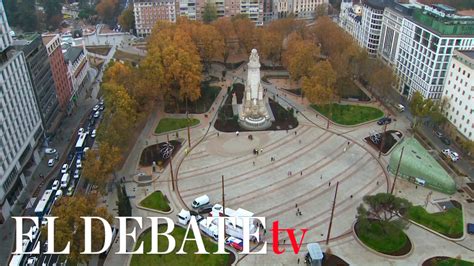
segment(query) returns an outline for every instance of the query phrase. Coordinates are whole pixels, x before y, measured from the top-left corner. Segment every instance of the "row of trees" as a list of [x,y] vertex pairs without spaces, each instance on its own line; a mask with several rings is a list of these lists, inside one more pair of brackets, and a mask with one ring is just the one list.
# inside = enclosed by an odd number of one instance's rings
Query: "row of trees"
[[43,10],[37,12],[35,1],[29,0],[22,0],[18,1],[4,1],[4,5],[8,21],[10,26],[21,28],[24,32],[29,32],[46,29],[47,30],[55,30],[60,24],[62,22],[61,5],[60,1],[56,0],[42,0],[38,2],[43,6]]

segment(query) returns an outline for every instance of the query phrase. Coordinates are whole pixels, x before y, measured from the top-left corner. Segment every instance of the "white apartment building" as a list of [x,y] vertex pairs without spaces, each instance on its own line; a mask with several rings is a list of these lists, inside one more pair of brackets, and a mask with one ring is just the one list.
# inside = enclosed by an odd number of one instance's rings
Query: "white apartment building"
[[64,55],[65,60],[67,64],[68,70],[68,74],[70,78],[72,85],[72,89],[71,101],[80,93],[85,86],[89,78],[89,73],[90,67],[89,62],[84,51],[84,49],[81,45],[80,47],[69,47]]
[[240,0],[240,13],[242,14],[246,14],[249,18],[251,20],[256,23],[257,27],[263,25],[263,0]]
[[12,40],[9,35],[10,30],[2,2],[0,0],[0,115],[0,223],[2,223],[10,216],[12,208],[23,189],[29,180],[23,171],[30,165],[40,162],[40,157],[37,149],[43,135],[42,123],[38,106],[35,97],[25,58],[23,52],[15,50],[12,46]]
[[443,98],[447,98],[447,103],[444,109],[446,118],[456,127],[458,132],[465,138],[471,141],[474,141],[474,61],[474,50],[469,50],[459,51],[455,50],[450,63],[443,94]]
[[177,12],[180,13],[176,9],[177,4],[176,4],[175,0],[135,0],[133,4],[134,8],[135,23],[138,36],[145,36],[150,35],[152,30],[154,26],[158,20],[164,20],[172,22],[176,22]]
[[190,20],[196,20],[197,18],[197,1],[195,0],[180,0],[179,3],[179,15],[181,16],[185,16]]
[[382,30],[380,38],[380,44],[378,50],[378,56],[386,63],[391,67],[395,68],[397,63],[398,49],[398,45],[400,38],[400,33],[404,17],[403,14],[407,14],[409,11],[409,9],[401,5],[397,5],[392,8],[385,8],[382,21]]
[[295,17],[306,19],[310,19],[315,18],[316,12],[315,12],[317,8],[321,5],[326,4],[328,4],[328,0],[293,0],[292,9],[291,11],[297,16]]
[[435,8],[424,6],[412,6],[411,16],[404,16],[400,33],[400,38],[396,54],[397,59],[396,72],[399,77],[399,92],[409,97],[416,91],[420,92],[425,98],[436,99],[440,99],[442,95],[445,82],[452,55],[455,49],[465,50],[474,48],[474,17],[461,17],[454,14],[455,10],[450,9],[442,5],[433,5]]

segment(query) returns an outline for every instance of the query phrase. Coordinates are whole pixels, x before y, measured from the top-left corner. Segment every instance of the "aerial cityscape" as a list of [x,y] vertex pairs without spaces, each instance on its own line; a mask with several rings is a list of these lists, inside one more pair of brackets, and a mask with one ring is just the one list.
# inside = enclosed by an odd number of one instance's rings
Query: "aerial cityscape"
[[0,265],[365,265],[474,266],[474,0],[35,0],[0,0]]

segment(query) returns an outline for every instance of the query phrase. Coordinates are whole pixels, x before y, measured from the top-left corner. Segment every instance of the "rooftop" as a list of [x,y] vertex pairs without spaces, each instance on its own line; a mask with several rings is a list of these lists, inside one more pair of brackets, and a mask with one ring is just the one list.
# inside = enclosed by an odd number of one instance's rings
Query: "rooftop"
[[73,62],[77,60],[81,53],[83,53],[83,49],[80,47],[70,47],[64,55],[65,60]]
[[474,59],[474,50],[460,50],[459,52],[463,54],[472,59]]
[[423,9],[417,8],[414,9],[411,19],[419,24],[436,32],[441,35],[458,36],[474,36],[474,17],[466,16],[461,16],[449,14],[445,14],[441,12],[434,12],[432,8],[425,6]]

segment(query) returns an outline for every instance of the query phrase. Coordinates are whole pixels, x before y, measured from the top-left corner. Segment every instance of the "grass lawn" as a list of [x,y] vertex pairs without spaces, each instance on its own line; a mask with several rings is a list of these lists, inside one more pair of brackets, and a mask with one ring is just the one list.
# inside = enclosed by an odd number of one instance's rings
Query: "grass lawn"
[[[319,106],[312,103],[311,107],[323,115],[330,118],[332,121],[342,125],[354,125],[369,121],[383,117],[384,113],[380,110],[376,108],[366,106],[348,105],[341,105],[336,103],[332,103],[334,104]],[[330,111],[332,107],[332,112]],[[329,116],[330,112],[332,114]]]
[[140,202],[140,205],[147,208],[154,209],[165,212],[170,211],[170,207],[166,199],[161,191],[155,191]]
[[375,250],[382,253],[389,254],[393,254],[397,253],[404,248],[409,240],[405,233],[399,228],[391,224],[386,225],[385,232],[379,222],[375,221],[371,221],[373,222],[368,222],[366,227],[361,226],[360,221],[358,224],[356,230],[357,235],[362,242],[366,245]]
[[472,266],[473,264],[474,263],[470,262],[464,260],[452,258],[448,258],[446,259],[440,260],[434,263],[434,265],[439,266]]
[[449,237],[461,237],[463,233],[464,226],[463,228],[462,210],[457,208],[451,208],[446,211],[442,212],[434,213],[428,213],[423,207],[419,206],[413,206],[408,210],[407,217],[412,220],[429,228]]
[[[176,226],[171,234],[176,239],[176,247],[170,254],[162,255],[149,255],[145,254],[133,255],[131,262],[131,266],[158,265],[165,265],[169,266],[178,265],[204,265],[209,266],[216,265],[214,266],[229,265],[230,255],[226,254],[219,255],[215,254],[199,254],[201,255],[194,254],[197,250],[196,243],[193,241],[187,241],[183,250],[188,254],[183,254],[179,255],[175,254],[181,247],[183,239],[187,230]],[[151,246],[151,230],[148,230],[139,237],[136,246],[137,248],[144,241],[144,253],[150,252]],[[206,251],[212,253],[217,251],[217,245],[209,240],[209,238],[203,236],[203,240]],[[159,251],[166,251],[168,244],[168,239],[163,236],[158,236]],[[158,229],[159,232],[163,232],[166,230],[166,226],[160,225]],[[193,238],[192,229],[189,233],[188,238]]]
[[161,119],[155,130],[155,133],[159,134],[160,133],[171,131],[183,128],[185,128],[189,125],[189,126],[193,126],[199,124],[199,120],[194,118],[190,118],[189,120],[185,118],[165,118]]

